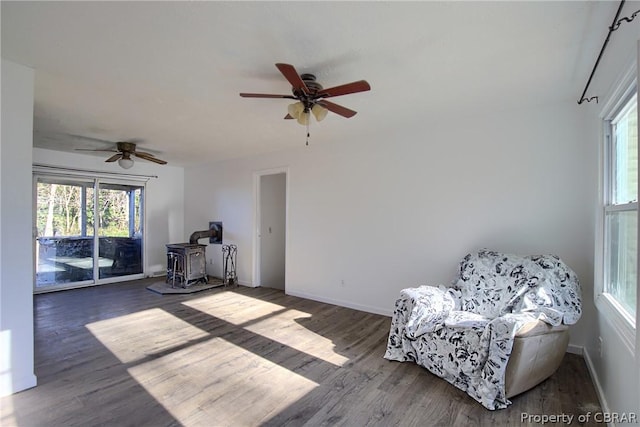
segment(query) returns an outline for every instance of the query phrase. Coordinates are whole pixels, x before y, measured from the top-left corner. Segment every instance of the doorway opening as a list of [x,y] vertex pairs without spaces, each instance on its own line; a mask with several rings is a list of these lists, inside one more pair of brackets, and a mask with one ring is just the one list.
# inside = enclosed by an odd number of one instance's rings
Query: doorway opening
[[288,178],[288,173],[286,168],[255,172],[255,203],[256,209],[254,257],[254,286],[268,287],[285,290],[286,286],[287,234]]

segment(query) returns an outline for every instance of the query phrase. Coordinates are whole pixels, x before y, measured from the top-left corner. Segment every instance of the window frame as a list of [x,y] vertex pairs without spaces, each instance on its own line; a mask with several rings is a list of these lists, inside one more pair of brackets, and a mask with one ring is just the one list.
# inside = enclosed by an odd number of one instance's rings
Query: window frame
[[[629,314],[611,294],[605,292],[605,284],[608,277],[609,254],[607,229],[608,213],[614,212],[633,211],[638,212],[638,201],[632,201],[628,203],[612,204],[612,185],[614,169],[615,155],[611,131],[613,120],[620,115],[635,95],[637,104],[638,91],[636,67],[634,66],[629,68],[614,90],[603,108],[601,116],[603,130],[601,148],[600,189],[600,206],[598,218],[597,246],[596,244],[597,257],[594,292],[594,301],[598,309],[609,322],[621,338],[625,346],[634,354],[636,342],[636,319]],[[640,288],[640,280],[636,280],[636,286]],[[636,307],[636,318],[639,311],[640,307]]]

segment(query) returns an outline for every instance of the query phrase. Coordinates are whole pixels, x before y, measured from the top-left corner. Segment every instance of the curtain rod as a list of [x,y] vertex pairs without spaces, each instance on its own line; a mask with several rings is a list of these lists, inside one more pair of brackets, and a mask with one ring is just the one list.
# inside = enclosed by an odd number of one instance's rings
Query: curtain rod
[[156,175],[128,174],[123,173],[85,169],[73,168],[34,163],[32,168],[44,171],[70,172],[89,173],[99,175],[113,176],[117,177],[126,178],[145,178],[150,179],[159,177]]
[[636,11],[629,17],[625,17],[618,19],[623,7],[625,3],[625,0],[621,0],[621,1],[612,24],[609,28],[609,31],[598,56],[594,66],[581,96],[577,103],[580,105],[585,101],[590,102],[594,99],[598,104],[598,96],[587,98],[585,96],[597,68],[601,59],[610,39],[611,34],[619,28],[622,22],[632,22],[640,11],[640,10]]

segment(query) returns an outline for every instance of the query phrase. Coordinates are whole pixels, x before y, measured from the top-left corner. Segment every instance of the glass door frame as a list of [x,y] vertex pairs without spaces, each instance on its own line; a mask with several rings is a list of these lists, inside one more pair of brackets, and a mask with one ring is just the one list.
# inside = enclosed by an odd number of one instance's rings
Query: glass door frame
[[[146,264],[146,198],[147,192],[146,183],[150,177],[146,176],[127,175],[126,177],[111,176],[107,174],[92,174],[88,172],[72,171],[51,172],[44,170],[40,170],[34,166],[32,186],[33,208],[33,229],[32,242],[34,255],[33,272],[33,293],[41,293],[106,284],[145,278]],[[94,217],[93,232],[93,260],[92,279],[37,287],[38,253],[37,236],[38,238],[37,218],[38,200],[37,191],[39,179],[43,179],[56,180],[83,183],[93,185],[93,213]],[[100,244],[98,206],[100,184],[112,184],[138,187],[142,188],[142,202],[140,212],[140,229],[141,234],[140,251],[141,273],[130,274],[104,278],[100,278]]]
[[[145,245],[145,233],[146,229],[145,224],[146,185],[143,183],[124,180],[112,179],[98,179],[96,183],[96,187],[94,203],[94,215],[98,220],[94,221],[94,234],[97,238],[94,241],[94,253],[98,253],[98,258],[94,260],[94,276],[98,284],[112,283],[143,278],[145,261],[144,251]],[[117,238],[112,236],[100,236],[101,227],[98,212],[100,208],[99,203],[100,194],[103,189],[113,190],[113,188],[102,188],[102,183],[107,187],[110,185],[117,186],[121,185],[126,187],[139,188],[141,189],[142,202],[140,206],[140,245],[140,262],[141,272],[123,275],[117,275],[109,277],[101,278],[99,269],[100,257],[100,239]],[[129,233],[129,240],[135,233],[135,211],[134,198],[130,193],[129,198],[128,215],[129,221],[128,225]]]

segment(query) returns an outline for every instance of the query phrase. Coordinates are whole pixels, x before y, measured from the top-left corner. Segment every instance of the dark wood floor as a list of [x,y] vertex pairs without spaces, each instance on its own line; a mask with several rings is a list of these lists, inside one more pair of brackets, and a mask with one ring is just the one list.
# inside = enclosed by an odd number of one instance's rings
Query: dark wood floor
[[277,290],[261,288],[217,289],[190,295],[159,295],[144,289],[151,281],[145,280],[35,296],[36,368],[38,387],[2,399],[0,426],[41,426],[292,426],[309,425],[379,426],[520,425],[523,413],[539,415],[578,415],[601,410],[584,361],[579,356],[567,354],[559,371],[539,386],[513,399],[513,404],[506,410],[488,411],[465,394],[415,364],[392,362],[383,359],[390,318],[293,297]]

